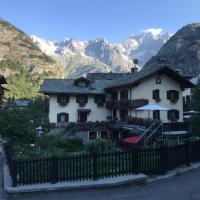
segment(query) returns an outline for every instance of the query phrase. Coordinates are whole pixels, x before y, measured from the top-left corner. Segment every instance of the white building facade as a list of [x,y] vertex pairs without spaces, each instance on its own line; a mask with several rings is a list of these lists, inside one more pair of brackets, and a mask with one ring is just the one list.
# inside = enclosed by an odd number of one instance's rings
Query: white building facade
[[[174,71],[167,67],[159,67],[159,68],[146,71],[142,71],[115,77],[114,74],[110,73],[111,79],[107,74],[106,78],[102,77],[98,79],[97,77],[92,79],[91,73],[89,78],[82,77],[74,80],[70,79],[46,79],[40,89],[41,92],[49,96],[49,120],[50,124],[54,124],[56,126],[62,125],[63,126],[71,122],[99,122],[111,120],[115,120],[126,121],[129,117],[138,118],[142,118],[144,119],[149,117],[152,119],[159,120],[163,122],[183,122],[183,102],[182,93],[183,89],[193,87],[192,83]],[[149,103],[154,103],[159,105],[168,109],[168,111],[151,111],[149,115],[147,111],[136,111],[137,108],[145,105]]]

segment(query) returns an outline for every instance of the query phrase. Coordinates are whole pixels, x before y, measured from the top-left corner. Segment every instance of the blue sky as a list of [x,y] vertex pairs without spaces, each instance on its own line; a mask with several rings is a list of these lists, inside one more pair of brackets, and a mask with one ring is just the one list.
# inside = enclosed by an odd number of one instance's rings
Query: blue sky
[[110,41],[117,42],[124,40],[132,34],[138,34],[143,30],[149,28],[161,28],[165,31],[173,33],[184,25],[193,22],[200,22],[200,0],[0,0],[0,17],[1,17],[17,26],[27,33],[36,35],[43,38],[54,40],[61,40],[66,37],[71,38],[84,40],[93,39],[100,37],[104,37]]

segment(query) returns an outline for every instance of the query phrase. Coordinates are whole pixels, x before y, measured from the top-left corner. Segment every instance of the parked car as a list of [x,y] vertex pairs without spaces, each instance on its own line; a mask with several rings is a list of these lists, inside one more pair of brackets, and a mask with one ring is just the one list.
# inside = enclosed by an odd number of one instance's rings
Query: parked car
[[123,127],[123,131],[127,137],[134,136],[138,136],[145,132],[145,130],[146,130],[144,126],[134,125],[126,125],[124,126]]

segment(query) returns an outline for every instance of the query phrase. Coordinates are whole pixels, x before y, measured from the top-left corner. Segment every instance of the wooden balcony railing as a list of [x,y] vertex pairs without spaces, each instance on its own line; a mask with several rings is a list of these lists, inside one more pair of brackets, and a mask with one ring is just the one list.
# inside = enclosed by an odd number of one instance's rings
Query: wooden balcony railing
[[150,102],[149,101],[148,99],[138,99],[132,100],[126,99],[122,99],[120,100],[107,100],[106,103],[106,108],[111,110],[114,109],[131,109],[129,108],[133,109],[141,107],[146,105]]

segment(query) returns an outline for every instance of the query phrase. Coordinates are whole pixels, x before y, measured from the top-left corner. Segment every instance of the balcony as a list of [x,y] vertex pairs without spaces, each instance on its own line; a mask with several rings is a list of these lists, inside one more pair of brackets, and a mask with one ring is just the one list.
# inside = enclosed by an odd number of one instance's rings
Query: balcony
[[138,99],[132,100],[126,99],[122,99],[120,100],[107,100],[106,103],[106,108],[111,110],[116,109],[133,109],[141,107],[146,105],[150,102],[149,101],[148,99]]

